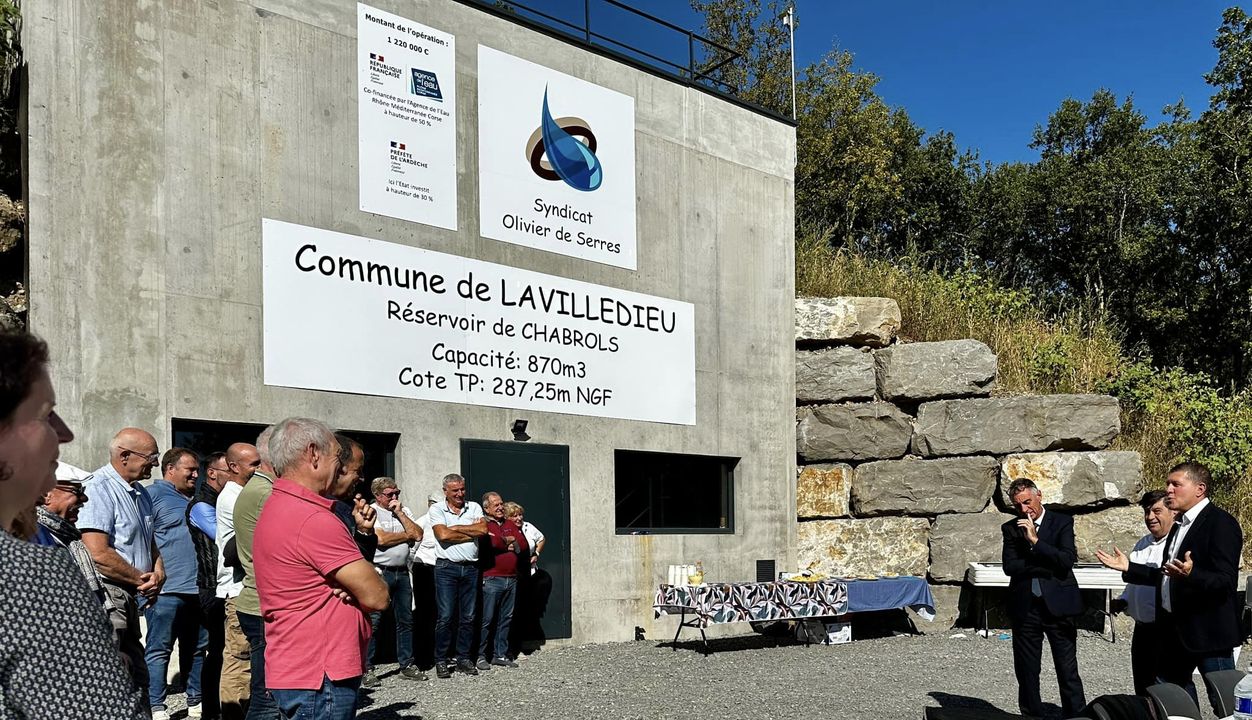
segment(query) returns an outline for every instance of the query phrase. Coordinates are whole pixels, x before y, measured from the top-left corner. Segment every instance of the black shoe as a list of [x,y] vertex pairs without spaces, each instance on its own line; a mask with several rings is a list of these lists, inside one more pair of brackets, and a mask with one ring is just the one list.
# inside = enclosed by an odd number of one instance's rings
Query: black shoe
[[400,669],[400,674],[407,679],[418,681],[424,681],[428,680],[427,674],[423,672],[415,665],[410,665]]
[[441,679],[447,679],[452,677],[452,670],[446,663],[440,662],[435,665],[437,677]]
[[503,657],[493,658],[490,664],[498,667],[517,668],[518,664],[515,662]]
[[481,671],[487,671],[491,669],[491,663],[485,658],[480,658],[476,664],[476,667]]
[[372,688],[380,685],[380,681],[373,668],[369,668],[365,673],[362,680],[362,687],[368,688]]
[[479,671],[471,661],[467,660],[457,660],[456,669],[460,672],[470,675],[475,676],[479,675]]

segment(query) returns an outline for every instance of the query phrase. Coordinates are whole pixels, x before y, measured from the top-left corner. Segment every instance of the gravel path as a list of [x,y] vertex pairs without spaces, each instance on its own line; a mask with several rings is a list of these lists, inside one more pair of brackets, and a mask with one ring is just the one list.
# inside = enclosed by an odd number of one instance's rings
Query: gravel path
[[[379,666],[382,686],[367,692],[358,719],[423,718],[432,720],[571,719],[612,718],[633,719],[672,718],[897,718],[917,720],[926,706],[960,706],[1017,711],[1010,640],[979,638],[968,630],[945,634],[868,639],[837,646],[808,646],[761,636],[712,640],[713,654],[701,655],[698,643],[681,643],[678,652],[653,640],[546,649],[522,660],[518,669],[494,669],[473,677],[457,674],[451,679],[414,682],[400,676],[395,665]],[[1122,639],[1115,644],[1084,632],[1079,639],[1079,662],[1088,700],[1105,693],[1130,693],[1129,641]],[[1060,717],[1055,679],[1046,649],[1042,684],[1044,701],[1053,705],[1055,719]],[[171,697],[171,708],[180,706],[181,696]],[[948,637],[964,631],[965,638]]]

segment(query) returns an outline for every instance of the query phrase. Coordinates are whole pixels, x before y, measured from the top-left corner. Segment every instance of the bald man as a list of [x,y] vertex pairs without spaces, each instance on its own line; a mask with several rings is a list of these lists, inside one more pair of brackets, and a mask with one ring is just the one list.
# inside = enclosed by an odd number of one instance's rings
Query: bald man
[[83,542],[100,572],[113,607],[108,611],[118,647],[126,659],[134,686],[147,704],[148,672],[140,637],[139,608],[156,601],[166,578],[163,565],[155,540],[152,500],[140,481],[149,478],[159,459],[156,440],[149,432],[135,428],[127,428],[120,431],[109,444],[110,461],[94,472],[83,486],[88,499],[79,512],[78,525]]
[[257,447],[247,443],[235,443],[228,447],[224,459],[228,472],[228,479],[218,496],[216,508],[216,542],[218,550],[218,572],[217,597],[224,601],[225,623],[225,641],[220,687],[220,699],[222,715],[225,720],[243,717],[250,697],[250,646],[236,615],[236,601],[243,587],[244,570],[238,562],[227,565],[227,547],[231,546],[230,556],[235,556],[236,532],[235,508],[240,494],[261,463]]

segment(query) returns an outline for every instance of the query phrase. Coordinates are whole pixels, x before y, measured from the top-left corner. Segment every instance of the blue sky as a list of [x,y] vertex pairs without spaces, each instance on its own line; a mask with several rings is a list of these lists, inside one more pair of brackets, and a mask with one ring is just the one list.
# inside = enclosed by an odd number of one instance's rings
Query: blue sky
[[[1067,97],[1087,100],[1100,87],[1110,88],[1120,99],[1133,94],[1135,105],[1155,123],[1162,107],[1183,98],[1195,114],[1207,106],[1210,93],[1201,76],[1213,67],[1217,55],[1211,44],[1225,7],[1236,3],[1211,0],[1103,0],[1034,2],[952,0],[948,2],[843,0],[798,0],[797,66],[804,67],[836,47],[854,53],[856,69],[880,76],[879,93],[890,105],[904,107],[915,122],[929,131],[944,129],[955,134],[959,146],[976,149],[983,161],[1033,160],[1037,156],[1028,146],[1033,131]],[[700,17],[682,0],[625,0],[628,4],[685,27],[699,29]],[[627,37],[657,32],[592,2],[604,23],[593,16],[593,28],[608,35],[608,28]],[[582,0],[521,0],[557,14],[582,18]],[[685,41],[675,35],[672,41],[683,55]]]

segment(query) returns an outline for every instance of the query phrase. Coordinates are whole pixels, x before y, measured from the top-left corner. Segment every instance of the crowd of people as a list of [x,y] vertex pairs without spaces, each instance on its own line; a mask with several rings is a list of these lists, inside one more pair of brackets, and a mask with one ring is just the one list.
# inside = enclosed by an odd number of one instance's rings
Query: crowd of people
[[[1164,490],[1147,492],[1140,500],[1147,532],[1127,555],[1118,548],[1095,550],[1099,562],[1120,572],[1127,586],[1118,603],[1136,622],[1131,646],[1132,682],[1136,695],[1146,695],[1148,687],[1162,681],[1182,686],[1194,699],[1198,699],[1192,673],[1234,669],[1233,651],[1243,640],[1237,589],[1243,534],[1236,519],[1208,499],[1212,483],[1209,470],[1202,463],[1184,462],[1170,469]],[[1031,718],[1044,716],[1039,681],[1043,638],[1048,638],[1059,686],[1063,717],[1076,717],[1087,705],[1076,654],[1076,618],[1085,608],[1073,570],[1077,557],[1073,519],[1057,510],[1043,508],[1043,493],[1031,480],[1021,479],[1010,484],[1008,495],[1019,517],[1002,525],[1004,571],[1008,575],[1014,664],[1020,713]],[[1222,717],[1219,700],[1210,688],[1210,701],[1217,716]]]
[[[30,334],[0,332],[0,586],[24,590],[0,594],[0,717],[166,718],[171,655],[178,644],[189,718],[352,718],[356,712],[359,688],[377,686],[375,634],[386,611],[393,615],[400,679],[423,682],[431,666],[439,678],[517,667],[516,658],[539,624],[532,596],[545,537],[524,518],[524,508],[488,491],[479,503],[466,499],[465,478],[450,473],[417,513],[404,504],[395,478],[379,476],[363,487],[363,446],[315,419],[292,417],[266,427],[254,443],[238,443],[203,457],[186,447],[159,452],[155,436],[139,428],[122,428],[110,442],[108,460],[91,474],[58,462],[59,446],[74,436],[56,413],[46,345]],[[145,485],[155,468],[161,477]]]

